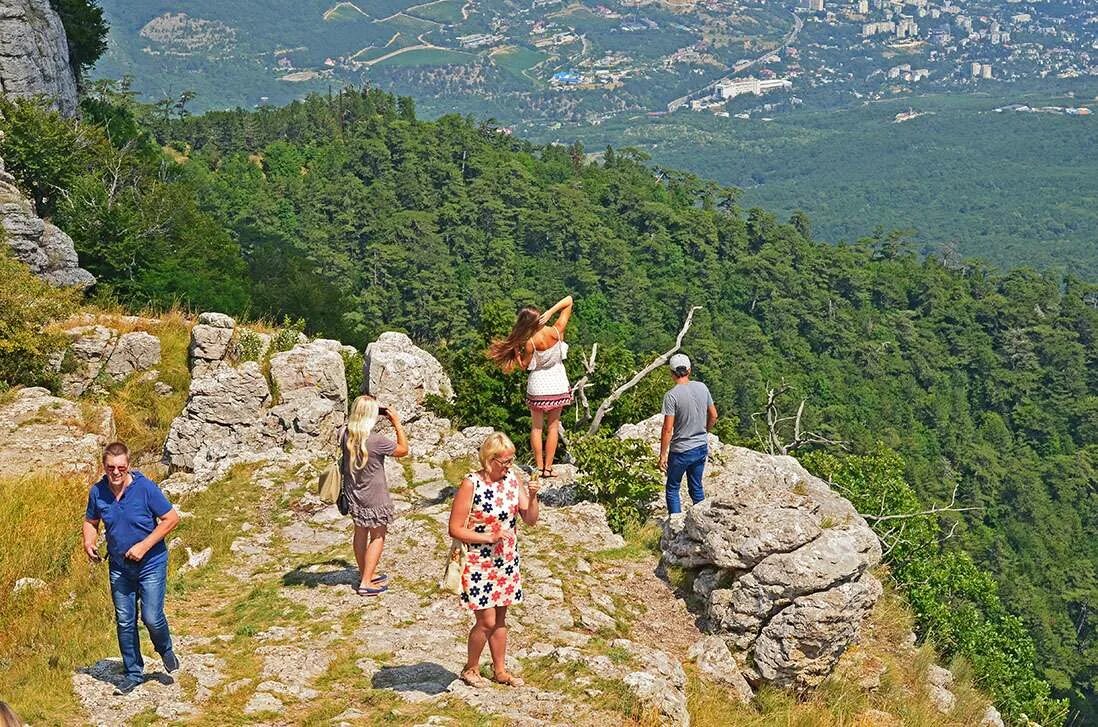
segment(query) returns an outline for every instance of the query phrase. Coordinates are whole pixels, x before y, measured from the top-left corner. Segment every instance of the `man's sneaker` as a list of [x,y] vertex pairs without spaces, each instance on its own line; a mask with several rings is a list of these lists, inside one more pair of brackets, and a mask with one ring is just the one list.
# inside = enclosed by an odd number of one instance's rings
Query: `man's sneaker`
[[126,677],[116,687],[114,694],[117,696],[127,695],[134,691],[139,686],[143,683],[143,678]]
[[180,667],[180,663],[173,650],[168,650],[162,657],[163,664],[166,671],[170,673],[175,671]]

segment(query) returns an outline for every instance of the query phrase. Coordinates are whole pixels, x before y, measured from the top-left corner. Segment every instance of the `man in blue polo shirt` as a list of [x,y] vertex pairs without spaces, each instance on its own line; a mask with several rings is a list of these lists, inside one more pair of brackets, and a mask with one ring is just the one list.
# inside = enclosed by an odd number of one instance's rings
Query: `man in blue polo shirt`
[[101,560],[97,545],[100,522],[104,523],[108,554],[110,586],[115,609],[117,636],[126,675],[115,693],[127,694],[142,683],[144,668],[137,621],[138,610],[167,672],[175,671],[180,665],[174,653],[168,624],[164,611],[168,554],[163,538],[179,523],[179,517],[156,484],[136,470],[130,471],[128,448],[119,441],[106,446],[103,457],[105,476],[90,489],[83,530],[83,546],[93,563]]

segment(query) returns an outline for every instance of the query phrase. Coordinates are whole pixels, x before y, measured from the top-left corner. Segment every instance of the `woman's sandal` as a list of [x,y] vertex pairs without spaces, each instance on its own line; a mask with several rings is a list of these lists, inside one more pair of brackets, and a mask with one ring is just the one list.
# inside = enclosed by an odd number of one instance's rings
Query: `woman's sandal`
[[388,585],[381,585],[377,587],[365,587],[367,588],[359,587],[357,590],[358,595],[368,597],[378,596],[388,590]]
[[482,676],[475,670],[463,670],[459,677],[462,682],[474,688],[483,688],[489,685],[488,680]]
[[540,476],[543,478],[551,478],[555,477],[552,468],[543,468],[540,472]]
[[389,577],[387,573],[380,573],[371,579],[371,584],[378,584],[387,582]]
[[499,684],[514,687],[521,687],[525,685],[525,681],[521,678],[507,672],[506,675],[502,678],[495,674],[493,676],[493,681]]

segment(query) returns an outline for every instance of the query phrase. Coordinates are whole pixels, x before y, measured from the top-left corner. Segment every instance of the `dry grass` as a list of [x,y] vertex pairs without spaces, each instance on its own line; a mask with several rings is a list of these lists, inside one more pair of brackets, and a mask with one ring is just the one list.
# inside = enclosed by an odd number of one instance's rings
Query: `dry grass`
[[[69,687],[73,671],[112,653],[115,642],[113,617],[105,566],[89,564],[79,544],[78,532],[86,503],[88,487],[83,478],[68,478],[42,473],[19,478],[0,478],[0,609],[0,693],[28,723],[80,723],[79,708]],[[48,584],[44,588],[12,594],[13,583],[23,577],[39,578]]]
[[[834,674],[804,699],[797,699],[792,693],[772,688],[762,688],[751,705],[741,705],[723,688],[699,674],[693,666],[689,666],[688,700],[693,724],[699,727],[887,727],[965,727],[979,723],[989,701],[974,688],[967,665],[959,663],[952,664],[956,680],[952,688],[958,703],[949,715],[939,714],[926,695],[926,670],[937,658],[931,646],[924,645],[913,653],[901,646],[913,623],[912,615],[899,594],[887,588],[864,627],[861,643],[848,650]],[[873,662],[885,666],[879,688],[869,691],[858,685],[859,678]]]

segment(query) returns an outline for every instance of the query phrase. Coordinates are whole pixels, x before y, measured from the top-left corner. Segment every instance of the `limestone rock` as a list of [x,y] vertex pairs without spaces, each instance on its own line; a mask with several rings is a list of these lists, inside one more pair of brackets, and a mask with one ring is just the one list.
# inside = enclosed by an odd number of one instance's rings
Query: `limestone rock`
[[147,371],[160,364],[161,358],[161,344],[158,338],[146,332],[139,331],[124,334],[119,337],[109,358],[106,363],[106,372],[114,380],[121,380],[136,372]]
[[275,355],[270,360],[271,377],[281,402],[271,409],[267,419],[267,428],[274,431],[274,436],[295,449],[323,451],[335,445],[338,429],[344,424],[348,395],[344,365],[338,341],[320,339]]
[[257,363],[248,362],[235,369],[228,367],[212,370],[192,379],[187,403],[182,413],[172,422],[165,446],[165,460],[171,467],[192,471],[200,475],[212,475],[224,469],[223,465],[243,452],[260,450],[275,446],[274,442],[266,441],[260,422],[265,416],[270,397],[268,385]]
[[68,43],[60,17],[52,8],[48,0],[0,0],[0,78],[0,94],[13,97],[32,97],[42,95],[48,98],[54,108],[67,116],[74,116],[78,102],[76,79],[70,63]]
[[[24,263],[32,273],[53,285],[87,287],[97,282],[90,273],[80,267],[73,242],[69,236],[52,224],[39,218],[31,201],[13,184],[12,177],[4,171],[3,161],[0,159],[0,224],[3,228],[5,240],[16,259]],[[40,3],[49,9],[48,0],[0,0],[0,63],[0,87],[2,87],[5,62],[12,60],[6,55],[7,47],[5,33],[12,19],[4,17],[7,4]]]
[[953,676],[950,671],[935,664],[930,664],[926,676],[927,681],[926,690],[931,701],[940,713],[946,714],[952,711],[956,704],[956,697],[949,688],[953,683]]
[[[665,562],[694,572],[696,594],[701,598],[705,627],[732,647],[746,652],[747,664],[764,680],[800,690],[815,686],[829,674],[846,648],[857,639],[861,622],[881,594],[881,586],[868,570],[881,559],[880,542],[852,505],[790,457],[776,457],[722,443],[710,436],[710,459],[704,482],[706,498],[684,514],[667,518],[661,543]],[[658,415],[638,424],[620,428],[616,436],[641,438],[658,448],[660,419]]]
[[225,361],[230,351],[230,346],[235,328],[235,322],[231,317],[220,313],[207,312],[201,314],[196,325],[192,328],[189,349],[190,364],[194,373],[200,373]]
[[703,637],[693,644],[687,654],[687,658],[696,663],[699,671],[715,681],[726,686],[743,702],[748,702],[754,697],[754,693],[739,669],[727,645],[720,637],[709,635]]
[[428,462],[441,463],[456,460],[465,459],[476,460],[480,447],[486,437],[494,430],[490,427],[467,427],[457,432],[446,432],[439,442],[425,455]]
[[23,591],[28,590],[36,591],[47,587],[47,583],[40,579],[33,577],[24,577],[16,580],[12,590],[12,594],[17,594]]
[[381,333],[378,339],[367,346],[364,356],[364,380],[367,391],[378,399],[381,405],[394,407],[405,421],[422,415],[425,411],[423,400],[428,394],[450,399],[455,395],[452,386],[440,363],[429,353],[414,345],[406,334],[393,332]]
[[982,716],[978,727],[1005,727],[1004,722],[998,710],[993,706],[989,705]]
[[10,401],[0,406],[0,475],[20,475],[36,470],[93,475],[98,471],[102,448],[113,439],[115,431],[113,413],[109,407],[96,407],[85,412],[81,406],[69,400],[53,396],[44,388],[32,387],[18,390]]

